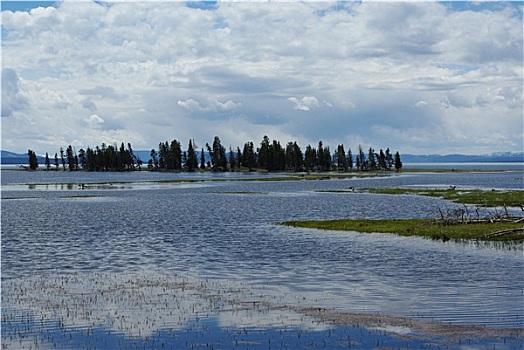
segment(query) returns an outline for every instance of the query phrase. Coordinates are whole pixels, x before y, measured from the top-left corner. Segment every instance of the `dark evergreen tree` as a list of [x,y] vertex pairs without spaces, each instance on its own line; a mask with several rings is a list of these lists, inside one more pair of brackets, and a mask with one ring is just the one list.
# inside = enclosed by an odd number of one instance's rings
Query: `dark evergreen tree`
[[382,149],[380,149],[378,159],[378,168],[381,170],[388,170],[387,168],[386,157]]
[[368,165],[367,170],[373,171],[377,169],[377,165],[375,155],[374,149],[371,147],[370,146],[368,153]]
[[351,149],[350,148],[348,149],[347,162],[348,167],[351,171],[353,168],[353,157]]
[[242,162],[242,153],[239,147],[237,145],[236,163],[236,167],[240,170]]
[[32,170],[36,170],[38,167],[38,160],[36,155],[35,152],[29,149],[28,152],[28,156],[29,168]]
[[341,144],[337,146],[337,148],[335,156],[336,160],[337,168],[340,171],[347,171],[348,169],[348,164],[346,156],[346,153],[343,144]]
[[228,159],[229,163],[229,170],[231,171],[235,171],[235,167],[236,163],[235,155],[231,146],[230,145],[229,151],[229,155]]
[[269,151],[270,146],[269,139],[267,135],[264,135],[263,140],[262,139],[260,148],[257,149],[258,156],[258,160],[257,167],[261,169],[269,170],[268,167],[269,160],[270,154],[269,156],[270,149]]
[[[122,171],[126,170],[126,167],[128,163],[128,155],[125,148],[123,141],[120,146],[119,151],[117,155],[117,167],[118,171]],[[115,147],[116,149],[116,145],[115,143]]]
[[317,153],[315,149],[310,146],[312,145],[308,145],[306,148],[304,156],[304,166],[306,170],[307,171],[311,171],[315,169],[317,165]]
[[182,154],[181,145],[179,141],[175,140],[173,140],[170,144],[168,151],[168,170],[174,170],[178,171],[182,169]]
[[58,170],[59,164],[57,152],[56,154],[55,152],[54,159],[55,170]]
[[66,150],[66,154],[69,171],[72,171],[76,170],[75,158],[74,155],[73,150],[71,145],[69,145]]
[[185,150],[182,154],[182,169],[186,171],[188,170],[187,167],[188,158],[187,157],[187,153]]
[[45,162],[46,170],[49,171],[50,169],[50,161],[48,153],[46,152],[45,158]]
[[81,148],[78,153],[78,159],[77,164],[80,165],[81,168],[85,170],[86,168],[86,154],[85,150]]
[[394,163],[396,171],[400,171],[403,165],[401,159],[399,152],[397,151],[395,154],[394,159]]
[[365,155],[361,146],[360,144],[358,147],[357,165],[357,169],[362,171],[366,169],[366,160]]
[[319,141],[317,152],[317,170],[324,171],[326,166],[326,162],[324,149],[322,141]]
[[327,146],[323,148],[324,157],[323,155],[324,160],[324,164],[322,168],[322,171],[330,171],[332,168],[332,158],[329,146]]
[[85,163],[83,167],[85,170],[89,171],[93,171],[97,170],[96,159],[96,155],[94,151],[94,150],[89,147],[88,146],[85,152]]
[[220,140],[218,136],[215,136],[213,142],[212,149],[207,143],[206,146],[211,157],[211,166],[213,171],[227,171],[227,166],[226,149],[222,145]]
[[137,161],[137,157],[135,156],[130,142],[127,145],[126,156],[127,164],[126,162],[127,169],[132,171],[135,170],[135,163],[139,163]]
[[198,162],[196,153],[193,144],[192,140],[189,140],[189,142],[187,154],[187,163],[186,167],[188,171],[192,172],[196,170],[198,167]]
[[304,161],[302,152],[296,141],[294,142],[289,142],[286,147],[285,154],[285,158],[286,162],[285,169],[293,171],[302,171],[304,167]]
[[61,161],[63,168],[64,172],[66,169],[66,164],[64,156],[64,151],[62,147],[60,149]]
[[386,162],[386,166],[387,170],[391,170],[394,164],[394,160],[389,148],[387,148],[385,154]]
[[269,147],[268,157],[266,167],[267,171],[283,171],[285,168],[285,151],[279,142],[274,139],[272,143]]
[[204,170],[206,166],[205,161],[205,159],[204,148],[201,149],[200,162],[200,167],[203,171]]
[[165,170],[168,166],[168,161],[169,163],[168,157],[169,149],[169,145],[167,141],[163,142],[159,142],[158,156],[158,168],[161,170]]
[[248,142],[244,144],[244,149],[242,153],[242,166],[248,168],[249,171],[255,170],[256,166],[256,156],[254,150],[254,146],[253,142]]
[[158,156],[158,155],[155,149],[151,149],[150,156],[151,160],[150,158],[149,166],[150,170],[158,170],[159,165]]

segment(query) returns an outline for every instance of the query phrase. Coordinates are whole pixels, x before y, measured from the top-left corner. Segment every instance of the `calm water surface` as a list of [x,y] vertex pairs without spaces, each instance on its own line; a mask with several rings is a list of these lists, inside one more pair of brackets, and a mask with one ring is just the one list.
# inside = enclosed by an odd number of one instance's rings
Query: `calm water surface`
[[[439,208],[453,208],[455,204],[435,198],[415,196],[393,196],[359,193],[329,193],[316,191],[372,187],[445,187],[495,189],[523,189],[522,172],[421,174],[412,173],[373,178],[307,181],[243,181],[183,183],[160,183],[152,181],[193,177],[208,179],[264,176],[258,175],[224,174],[94,173],[73,173],[2,171],[2,294],[4,314],[31,324],[76,320],[62,314],[64,308],[45,309],[53,295],[62,295],[54,289],[64,276],[76,276],[57,304],[76,305],[71,295],[104,283],[142,273],[159,281],[163,278],[187,278],[194,285],[212,280],[224,286],[201,298],[208,301],[211,294],[241,287],[244,300],[253,295],[291,308],[306,307],[326,308],[337,312],[382,314],[448,323],[513,328],[524,328],[523,303],[524,291],[522,244],[510,248],[470,243],[440,242],[392,235],[318,231],[277,226],[278,222],[288,220],[354,218],[414,218],[437,217]],[[233,331],[238,328],[239,315],[221,312],[219,322],[208,313],[207,321],[194,326]],[[93,332],[114,328],[113,319],[102,313],[98,318],[88,317]],[[245,322],[253,329],[269,327],[265,335],[278,330],[269,314],[264,322],[258,317]],[[157,326],[146,332],[150,337],[156,330],[159,340],[167,327],[166,322],[156,319]],[[363,336],[360,327],[353,332],[361,332],[361,347],[376,347],[376,338]],[[280,315],[277,320],[287,319],[295,333],[305,326],[292,317]],[[290,343],[301,348],[329,335],[324,327],[309,343]],[[138,302],[132,307],[120,304],[113,307],[118,310],[141,309]],[[85,339],[85,328],[79,328],[73,336]],[[244,341],[264,344],[255,334]],[[19,289],[33,295],[29,298],[19,297]],[[188,316],[184,327],[199,322]],[[343,337],[357,336],[345,328]],[[81,188],[80,183],[105,185]],[[9,329],[15,334],[18,323],[13,322]],[[119,288],[127,290],[130,282],[122,282]],[[41,326],[32,331],[37,334],[44,333]],[[517,339],[508,348],[523,343]],[[160,309],[160,301],[150,308]],[[108,309],[95,303],[93,308]],[[7,318],[1,319],[5,330]],[[166,303],[165,310],[173,309]]]

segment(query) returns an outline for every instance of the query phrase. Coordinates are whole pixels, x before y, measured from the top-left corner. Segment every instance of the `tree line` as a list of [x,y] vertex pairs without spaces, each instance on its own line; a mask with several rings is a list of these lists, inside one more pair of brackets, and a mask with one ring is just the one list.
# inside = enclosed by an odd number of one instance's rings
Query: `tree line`
[[[317,147],[308,145],[303,152],[297,142],[289,142],[284,146],[277,140],[271,140],[265,135],[257,148],[253,142],[246,142],[241,149],[240,147],[226,149],[217,135],[211,145],[207,143],[199,149],[193,140],[189,140],[187,149],[183,149],[181,143],[176,139],[159,143],[158,149],[151,149],[149,159],[146,164],[147,169],[151,171],[185,171],[189,172],[210,170],[215,172],[238,171],[249,171],[262,170],[271,172],[276,171],[291,171],[295,172],[310,171],[388,171],[394,169],[398,171],[402,168],[402,162],[398,150],[393,155],[389,148],[381,149],[377,152],[371,147],[365,152],[360,144],[355,155],[350,148],[346,150],[343,144],[338,145],[334,152],[320,141]],[[61,168],[71,171],[83,170],[88,171],[129,171],[142,170],[144,163],[133,151],[131,144],[111,145],[102,144],[93,148],[89,147],[76,151],[70,144],[65,150],[61,148],[51,159],[46,152],[45,159],[45,168],[57,170]],[[38,169],[38,161],[34,151],[28,149],[29,163],[30,169]]]

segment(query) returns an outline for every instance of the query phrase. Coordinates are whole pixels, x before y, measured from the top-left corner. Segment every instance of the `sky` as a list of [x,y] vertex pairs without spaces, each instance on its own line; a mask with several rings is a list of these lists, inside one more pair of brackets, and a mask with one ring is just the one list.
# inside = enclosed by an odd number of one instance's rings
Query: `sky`
[[283,144],[294,140],[304,149],[310,143],[314,148],[320,140],[334,151],[339,143],[355,151],[359,145],[415,154],[488,154],[494,152],[520,152],[523,148],[523,2],[351,1],[341,2],[247,1],[190,2],[146,1],[92,2],[86,1],[2,2],[2,61],[1,146],[3,150],[24,153],[30,148],[38,154],[53,153],[72,144],[76,149],[106,144],[131,143],[134,150],[158,148],[158,143],[176,139],[186,146],[191,138],[201,148],[218,136],[226,149],[240,147],[250,141],[258,146],[264,135]]

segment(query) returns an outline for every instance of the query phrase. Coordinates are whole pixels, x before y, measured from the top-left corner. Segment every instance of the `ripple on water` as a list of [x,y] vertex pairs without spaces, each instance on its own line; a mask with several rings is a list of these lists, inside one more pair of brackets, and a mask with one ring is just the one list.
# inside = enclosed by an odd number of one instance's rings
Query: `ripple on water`
[[[84,314],[99,315],[89,321],[103,326],[89,328],[94,332],[103,330],[115,335],[119,332],[107,310],[117,310],[120,315],[134,317],[132,299],[147,299],[147,293],[161,294],[160,290],[145,286],[134,290],[121,279],[135,271],[149,269],[216,280],[240,285],[262,301],[294,308],[316,307],[341,313],[383,314],[456,324],[474,324],[484,327],[523,328],[524,320],[521,310],[524,281],[514,276],[521,276],[524,267],[521,244],[509,249],[486,245],[447,243],[391,235],[320,231],[277,226],[273,223],[293,219],[311,219],[425,217],[439,206],[454,206],[449,202],[427,197],[360,194],[320,193],[315,190],[335,190],[355,185],[351,180],[314,181],[214,183],[212,187],[163,188],[86,191],[2,191],[2,296],[5,301],[17,294],[17,289],[4,288],[5,283],[37,283],[60,296],[61,276],[80,274],[82,282],[72,283],[88,290],[104,285],[110,290],[112,278],[125,287],[113,292],[127,302],[105,302],[84,308]],[[35,288],[34,307],[47,322],[60,322],[64,310],[58,304],[85,298],[80,291],[70,292],[60,300],[42,297],[47,294]],[[450,177],[429,178],[415,175],[403,178],[398,177],[358,181],[358,187],[397,186],[408,183],[417,184],[445,183]],[[233,314],[218,303],[219,316],[214,309],[205,311],[217,326],[227,328],[230,322],[220,321],[220,317],[234,319]],[[194,305],[196,312],[184,318],[184,332],[196,316],[204,319],[204,309],[209,307],[209,300],[205,298]],[[157,326],[149,334],[176,327],[176,322],[157,319],[146,313],[145,319],[154,321]],[[501,186],[513,187],[511,180],[484,176],[475,183],[500,182]],[[297,324],[281,314],[275,318],[299,329],[304,313],[296,312]],[[147,327],[125,323],[133,331],[125,336],[132,337],[138,329],[147,335]],[[217,195],[213,192],[228,192],[243,191],[245,195]],[[153,310],[163,302],[159,297],[154,304],[147,304]],[[179,300],[185,311],[193,303]],[[262,311],[245,311],[263,319]],[[261,322],[271,329],[272,322]],[[77,326],[81,320],[72,319]]]

